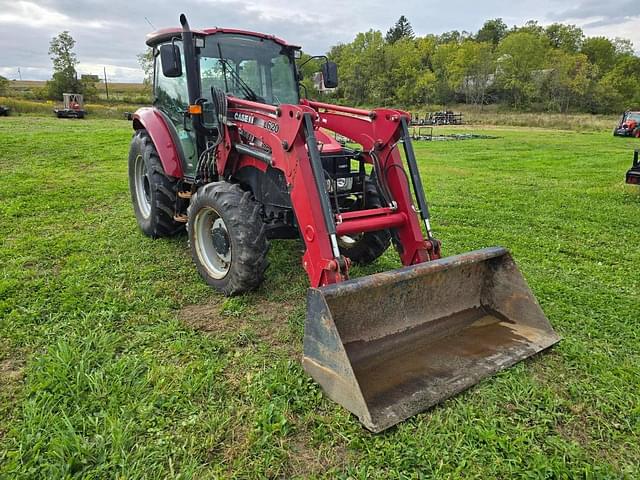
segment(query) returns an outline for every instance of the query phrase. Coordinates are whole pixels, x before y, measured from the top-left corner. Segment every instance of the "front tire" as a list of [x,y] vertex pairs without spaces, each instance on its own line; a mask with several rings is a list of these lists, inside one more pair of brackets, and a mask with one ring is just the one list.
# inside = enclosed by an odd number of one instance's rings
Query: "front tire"
[[233,295],[256,289],[262,283],[268,263],[267,254],[269,247],[266,235],[266,229],[260,214],[261,205],[253,199],[251,192],[245,192],[238,185],[223,181],[209,183],[198,190],[192,199],[188,211],[188,220],[187,229],[192,257],[200,274],[209,285],[226,295]]
[[174,216],[177,192],[177,180],[167,176],[164,171],[157,152],[152,140],[145,130],[138,130],[134,135],[130,147],[128,164],[129,178],[129,184],[134,212],[139,226],[143,233],[153,238],[168,236],[175,234],[183,228],[183,224],[175,221]]

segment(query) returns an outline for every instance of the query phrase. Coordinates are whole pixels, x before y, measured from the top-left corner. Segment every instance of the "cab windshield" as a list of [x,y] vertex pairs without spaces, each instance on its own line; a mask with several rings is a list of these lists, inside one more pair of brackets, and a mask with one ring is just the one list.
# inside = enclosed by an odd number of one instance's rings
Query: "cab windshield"
[[237,97],[273,105],[288,104],[297,104],[299,100],[292,50],[282,46],[271,40],[241,34],[216,34],[204,38],[205,46],[200,51],[200,70],[202,95],[212,100],[211,87],[215,87]]

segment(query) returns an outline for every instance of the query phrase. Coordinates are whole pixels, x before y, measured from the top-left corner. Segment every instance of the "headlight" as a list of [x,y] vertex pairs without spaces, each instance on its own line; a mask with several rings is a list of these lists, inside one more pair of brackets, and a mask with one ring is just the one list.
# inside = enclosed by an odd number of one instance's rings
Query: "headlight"
[[326,181],[327,190],[329,193],[333,193],[335,184],[338,192],[351,190],[353,184],[353,180],[352,176],[347,178],[337,178],[336,180],[328,179]]

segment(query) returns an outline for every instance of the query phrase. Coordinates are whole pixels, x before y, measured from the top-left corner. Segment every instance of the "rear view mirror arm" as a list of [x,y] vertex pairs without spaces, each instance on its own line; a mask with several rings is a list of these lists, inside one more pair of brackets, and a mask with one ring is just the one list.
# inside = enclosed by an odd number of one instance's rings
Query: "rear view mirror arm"
[[297,66],[300,68],[310,61],[314,59],[318,59],[321,58],[325,60],[325,62],[328,62],[329,60],[327,56],[325,55],[316,55],[309,57],[309,58]]

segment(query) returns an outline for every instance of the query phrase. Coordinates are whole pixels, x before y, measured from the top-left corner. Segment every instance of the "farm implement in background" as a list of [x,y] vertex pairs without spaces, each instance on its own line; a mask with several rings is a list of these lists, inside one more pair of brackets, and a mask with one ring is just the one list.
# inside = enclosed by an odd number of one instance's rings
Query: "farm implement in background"
[[462,125],[464,122],[462,113],[458,113],[451,111],[441,111],[439,112],[427,112],[424,117],[421,118],[419,113],[415,114],[411,114],[410,121],[410,126],[447,125]]
[[63,93],[63,104],[62,108],[55,108],[53,111],[57,118],[76,118],[80,119],[84,118],[86,111],[84,110],[83,95],[74,93]]
[[496,139],[500,137],[482,134],[466,133],[435,134],[434,133],[433,127],[426,127],[412,127],[411,132],[411,139],[415,141],[440,141],[459,140],[482,139]]
[[[191,30],[184,15],[180,15],[181,28],[157,30],[146,39],[155,57],[154,107],[139,109],[133,116],[134,134],[129,153],[129,182],[135,215],[142,231],[153,238],[170,235],[186,227],[192,256],[200,275],[209,285],[228,296],[260,287],[265,275],[269,239],[299,238],[306,244],[301,264],[309,277],[302,366],[321,385],[328,396],[355,414],[367,428],[377,433],[471,386],[490,375],[551,346],[559,340],[507,250],[496,246],[441,259],[440,243],[432,233],[428,206],[409,130],[409,113],[391,109],[359,109],[300,99],[300,74],[296,62],[301,49],[271,35],[223,28]],[[369,264],[385,252],[392,242],[404,267],[359,278],[348,278],[352,263]],[[337,66],[324,58],[322,73],[324,88],[337,87]],[[330,131],[346,140],[344,145],[331,136]]]

